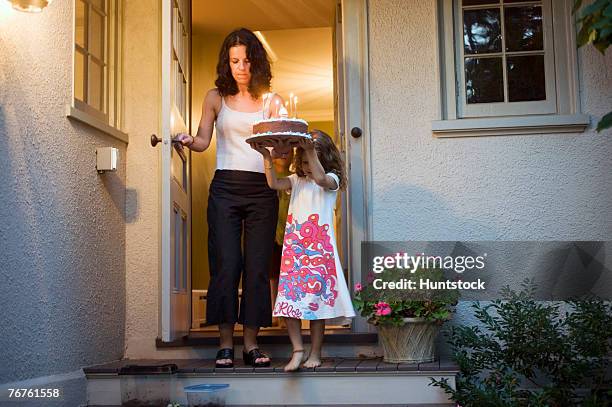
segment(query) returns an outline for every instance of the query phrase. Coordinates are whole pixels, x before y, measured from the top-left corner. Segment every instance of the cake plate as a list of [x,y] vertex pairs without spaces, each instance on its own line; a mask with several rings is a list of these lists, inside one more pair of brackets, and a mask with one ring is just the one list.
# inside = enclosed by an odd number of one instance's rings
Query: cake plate
[[246,139],[245,141],[250,144],[257,142],[261,143],[265,147],[277,147],[280,142],[287,143],[291,146],[297,146],[301,140],[306,139],[312,139],[312,137],[308,134],[299,135],[294,133],[274,133],[272,134],[263,134],[251,137]]

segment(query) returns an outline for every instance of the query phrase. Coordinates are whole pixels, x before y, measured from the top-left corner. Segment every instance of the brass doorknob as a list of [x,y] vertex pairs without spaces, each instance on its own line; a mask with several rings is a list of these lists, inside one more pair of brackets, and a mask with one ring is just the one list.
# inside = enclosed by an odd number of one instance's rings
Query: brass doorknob
[[162,139],[158,137],[154,134],[152,134],[150,140],[152,147],[155,147],[158,143],[162,141]]

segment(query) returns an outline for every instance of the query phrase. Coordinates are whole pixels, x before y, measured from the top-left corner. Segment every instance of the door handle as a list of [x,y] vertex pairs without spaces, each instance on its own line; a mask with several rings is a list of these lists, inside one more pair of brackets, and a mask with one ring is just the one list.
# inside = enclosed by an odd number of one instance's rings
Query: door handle
[[[180,141],[173,139],[172,141],[172,145],[175,149],[183,161],[183,162],[187,162],[187,157],[185,153],[182,148],[182,144]],[[152,134],[150,138],[150,140],[152,147],[156,147],[158,143],[162,142],[162,139],[158,137],[154,134]]]
[[[150,138],[150,142],[152,147],[156,147],[157,144],[161,142],[162,142],[162,138],[156,136],[156,134],[152,134]],[[181,142],[175,139],[172,140],[173,145],[178,144],[182,144]]]
[[152,147],[156,147],[157,144],[162,141],[162,139],[158,137],[154,134],[152,134],[150,139],[151,145]]
[[362,136],[362,130],[358,127],[353,127],[351,130],[351,136],[354,138],[358,138]]

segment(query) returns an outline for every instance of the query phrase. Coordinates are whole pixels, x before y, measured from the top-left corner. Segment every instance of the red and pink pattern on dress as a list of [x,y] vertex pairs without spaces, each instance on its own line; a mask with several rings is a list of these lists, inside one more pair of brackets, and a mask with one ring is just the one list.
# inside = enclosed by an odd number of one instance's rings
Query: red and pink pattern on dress
[[[297,318],[302,316],[298,302],[308,295],[319,297],[316,302],[310,302],[307,306],[308,313],[312,315],[324,304],[332,308],[338,295],[336,287],[337,281],[336,266],[333,246],[328,232],[329,228],[328,224],[319,225],[319,214],[310,214],[306,221],[300,224],[292,215],[288,213],[279,280],[279,295],[288,301],[278,301],[275,307],[274,314]],[[296,306],[291,305],[292,301]]]

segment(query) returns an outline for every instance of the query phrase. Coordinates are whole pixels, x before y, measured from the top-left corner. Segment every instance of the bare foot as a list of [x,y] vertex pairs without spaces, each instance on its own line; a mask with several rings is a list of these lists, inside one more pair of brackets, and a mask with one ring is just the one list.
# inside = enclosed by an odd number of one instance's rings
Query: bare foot
[[304,363],[304,367],[307,368],[315,368],[321,366],[321,364],[320,355],[312,353],[311,353],[308,358]]
[[284,372],[289,372],[298,370],[302,361],[304,351],[305,350],[302,349],[298,350],[294,350],[293,353],[292,358],[288,364],[284,367]]

